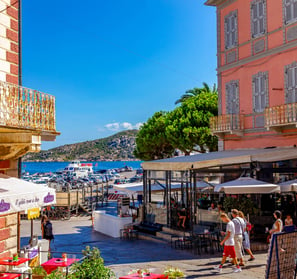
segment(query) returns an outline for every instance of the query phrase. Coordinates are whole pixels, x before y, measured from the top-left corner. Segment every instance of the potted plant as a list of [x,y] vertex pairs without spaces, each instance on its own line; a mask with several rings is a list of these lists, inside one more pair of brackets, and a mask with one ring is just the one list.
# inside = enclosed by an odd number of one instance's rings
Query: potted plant
[[46,271],[42,268],[44,267],[38,266],[34,267],[32,269],[32,279],[42,279],[46,277],[47,275]]
[[168,279],[174,279],[183,278],[185,276],[183,272],[178,268],[170,266],[168,267],[164,270],[164,275],[167,275],[168,277]]
[[115,279],[116,277],[113,271],[109,268],[104,266],[104,261],[102,257],[100,256],[100,252],[98,248],[95,248],[91,249],[88,245],[83,252],[83,254],[85,257],[82,261],[77,263],[73,264],[72,268],[72,272],[68,278],[83,279],[101,278],[108,279]]

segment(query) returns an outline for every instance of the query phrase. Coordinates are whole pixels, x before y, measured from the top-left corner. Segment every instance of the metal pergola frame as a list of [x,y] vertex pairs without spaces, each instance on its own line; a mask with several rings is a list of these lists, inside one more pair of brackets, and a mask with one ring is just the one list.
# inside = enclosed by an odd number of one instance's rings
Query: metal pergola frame
[[[143,178],[143,221],[146,221],[147,211],[147,207],[152,201],[152,193],[151,186],[153,181],[163,181],[165,187],[164,188],[165,194],[164,205],[167,209],[167,220],[165,225],[171,228],[171,219],[172,219],[170,207],[170,197],[172,197],[172,182],[180,182],[181,184],[180,190],[182,195],[181,199],[183,200],[183,194],[186,193],[186,203],[185,205],[188,210],[190,219],[189,222],[190,230],[196,223],[196,219],[195,217],[198,212],[197,196],[200,193],[197,188],[197,182],[201,179],[200,176],[208,177],[214,174],[228,175],[229,174],[235,174],[239,176],[244,173],[248,172],[253,178],[259,179],[260,174],[271,173],[297,173],[297,168],[290,167],[286,166],[281,168],[272,167],[260,168],[261,162],[254,162],[246,163],[242,163],[227,165],[223,165],[215,167],[198,169],[178,170],[152,170],[144,169]],[[176,179],[173,179],[173,172],[180,172],[180,180]],[[162,172],[164,177],[156,177],[155,174]],[[279,161],[270,162],[273,166],[274,163]],[[274,181],[266,181],[270,183]]]

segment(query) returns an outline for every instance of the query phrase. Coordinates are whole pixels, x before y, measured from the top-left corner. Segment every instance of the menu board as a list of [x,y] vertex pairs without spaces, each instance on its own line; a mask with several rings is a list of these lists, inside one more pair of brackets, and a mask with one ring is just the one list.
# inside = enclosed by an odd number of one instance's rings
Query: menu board
[[295,274],[295,266],[297,247],[297,231],[293,231],[293,232],[273,234],[271,240],[269,247],[265,278],[268,279],[277,279],[290,278],[294,278]]

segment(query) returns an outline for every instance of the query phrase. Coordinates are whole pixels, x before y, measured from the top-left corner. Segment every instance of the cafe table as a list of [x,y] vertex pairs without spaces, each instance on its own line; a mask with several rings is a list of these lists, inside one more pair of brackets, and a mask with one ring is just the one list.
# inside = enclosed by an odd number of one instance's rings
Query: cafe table
[[[7,271],[11,271],[13,267],[18,266],[30,260],[29,258],[20,258],[19,256],[18,260],[13,260],[13,258],[11,257],[2,257],[4,258],[0,258],[0,265],[4,265],[8,267]],[[8,277],[11,278],[18,278],[16,277]],[[5,278],[7,277],[2,277]]]
[[155,273],[146,274],[141,277],[136,273],[134,274],[132,274],[125,276],[120,277],[119,279],[135,279],[139,278],[148,279],[168,279],[168,276],[163,274],[153,274]]
[[65,267],[66,269],[66,277],[68,274],[68,270],[69,266],[73,264],[75,262],[79,260],[77,259],[67,258],[67,261],[63,261],[65,260],[61,258],[53,258],[42,264],[41,265],[47,273],[48,274],[49,274],[55,270],[59,267]]
[[22,274],[10,273],[0,273],[0,279],[10,279],[19,278],[21,275]]

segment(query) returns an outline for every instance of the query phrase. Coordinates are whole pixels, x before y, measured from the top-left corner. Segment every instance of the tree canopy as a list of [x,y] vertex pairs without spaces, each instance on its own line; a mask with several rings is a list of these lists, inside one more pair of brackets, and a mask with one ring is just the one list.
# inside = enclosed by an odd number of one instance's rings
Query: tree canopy
[[180,104],[173,111],[167,112],[156,112],[140,129],[136,138],[136,148],[133,154],[138,158],[144,160],[152,160],[172,157],[176,148],[188,155],[193,151],[205,152],[217,150],[217,145],[218,141],[216,136],[211,135],[209,125],[210,117],[217,115],[218,111],[217,107],[218,103],[218,97],[216,85],[214,85],[212,91],[206,83],[203,83],[203,88],[196,88],[189,90],[176,102]]
[[175,103],[176,104],[182,103],[189,99],[190,98],[198,96],[199,94],[203,92],[206,93],[214,93],[218,94],[218,90],[217,89],[216,84],[214,84],[212,90],[207,83],[203,82],[203,87],[201,88],[196,88],[196,87],[192,89],[187,90]]
[[168,119],[165,134],[171,144],[176,148],[188,155],[193,151],[205,152],[207,150],[212,151],[217,150],[217,137],[210,134],[209,121],[210,117],[217,115],[217,94],[212,92],[201,91],[197,96],[190,98],[181,103],[181,105],[168,114]]
[[171,157],[174,153],[175,149],[168,140],[165,134],[166,128],[167,116],[168,112],[160,112],[156,112],[146,123],[142,125],[137,135],[136,140],[136,148],[133,154],[138,158],[142,160],[150,160],[161,159]]

